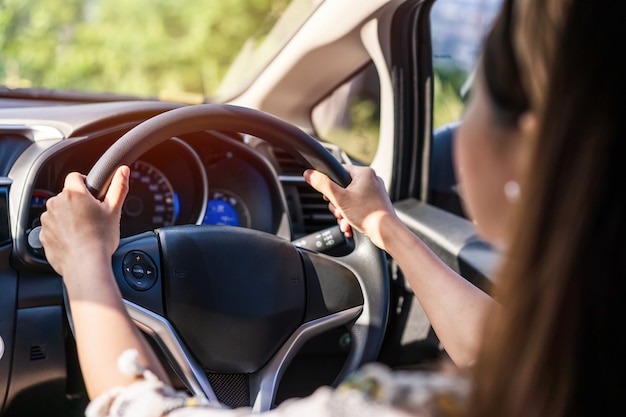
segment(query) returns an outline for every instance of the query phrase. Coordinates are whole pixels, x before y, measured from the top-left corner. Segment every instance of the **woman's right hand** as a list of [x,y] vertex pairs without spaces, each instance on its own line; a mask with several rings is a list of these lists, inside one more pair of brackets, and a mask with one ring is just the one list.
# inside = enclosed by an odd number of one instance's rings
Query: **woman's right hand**
[[383,223],[395,221],[399,221],[388,195],[383,181],[372,168],[364,166],[347,165],[343,165],[353,179],[346,188],[341,187],[321,172],[311,169],[304,171],[304,178],[313,188],[320,192],[329,203],[329,210],[334,214],[343,233],[348,237],[352,236],[351,227],[368,236],[376,246],[385,250],[385,244],[382,232]]

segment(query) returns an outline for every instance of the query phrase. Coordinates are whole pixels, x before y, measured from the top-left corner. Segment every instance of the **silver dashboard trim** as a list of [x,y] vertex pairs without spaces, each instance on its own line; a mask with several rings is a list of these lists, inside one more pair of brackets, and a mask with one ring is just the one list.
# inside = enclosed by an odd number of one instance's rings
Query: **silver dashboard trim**
[[20,134],[35,142],[46,140],[61,140],[65,138],[65,135],[58,129],[51,126],[39,125],[11,124],[0,124],[0,134],[5,133]]
[[170,139],[181,145],[181,146],[187,150],[196,163],[198,167],[201,174],[202,180],[203,206],[195,223],[195,224],[200,225],[203,221],[206,214],[209,192],[209,183],[206,168],[196,150],[187,143],[178,137],[175,136]]

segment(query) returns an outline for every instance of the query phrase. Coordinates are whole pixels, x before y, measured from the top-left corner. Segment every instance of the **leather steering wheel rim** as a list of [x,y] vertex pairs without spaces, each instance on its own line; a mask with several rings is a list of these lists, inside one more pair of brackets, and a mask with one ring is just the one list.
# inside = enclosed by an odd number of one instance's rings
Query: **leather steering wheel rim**
[[[87,186],[94,196],[101,200],[105,194],[116,168],[133,162],[146,151],[173,136],[205,130],[227,131],[244,133],[263,138],[280,147],[311,167],[325,173],[340,186],[346,187],[352,179],[342,165],[324,149],[320,143],[298,128],[274,116],[252,109],[239,106],[220,104],[204,104],[178,108],[159,114],[138,125],[117,140],[99,159],[89,172],[86,181]],[[297,142],[297,149],[293,146]]]

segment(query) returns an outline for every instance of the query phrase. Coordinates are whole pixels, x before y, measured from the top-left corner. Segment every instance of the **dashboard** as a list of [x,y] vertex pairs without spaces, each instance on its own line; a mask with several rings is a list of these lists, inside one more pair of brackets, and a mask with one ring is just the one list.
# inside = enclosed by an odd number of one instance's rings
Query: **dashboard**
[[[336,224],[321,195],[312,190],[302,179],[302,172],[306,167],[282,150],[272,146],[265,140],[235,132],[201,131],[172,137],[155,146],[131,163],[130,189],[123,208],[120,227],[123,238],[164,227],[189,224],[204,225],[223,225],[248,228],[270,233],[292,240]],[[30,265],[47,265],[42,254],[33,253],[27,242],[28,234],[38,226],[48,198],[61,192],[66,174],[78,171],[86,176],[103,153],[129,130],[151,117],[180,106],[161,102],[113,102],[56,107],[0,109],[0,145],[3,171],[0,175],[11,178],[10,208],[17,255]]]

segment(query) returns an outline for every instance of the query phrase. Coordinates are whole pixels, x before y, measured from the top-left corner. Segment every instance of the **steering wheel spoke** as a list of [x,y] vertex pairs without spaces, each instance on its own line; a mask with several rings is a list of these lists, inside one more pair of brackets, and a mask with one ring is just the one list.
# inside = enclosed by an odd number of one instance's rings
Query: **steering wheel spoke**
[[210,402],[219,402],[206,375],[203,371],[201,366],[193,357],[189,352],[171,324],[167,319],[128,300],[124,300],[125,306],[128,313],[140,330],[152,337],[159,347],[164,355],[172,365],[178,376],[194,396],[207,399]]
[[334,313],[305,323],[297,329],[272,359],[258,374],[255,378],[256,382],[253,389],[257,393],[252,404],[254,411],[262,412],[271,409],[278,387],[282,374],[295,355],[306,342],[316,336],[326,331],[341,325],[345,325],[356,320],[363,310],[361,306],[350,308],[346,310]]

